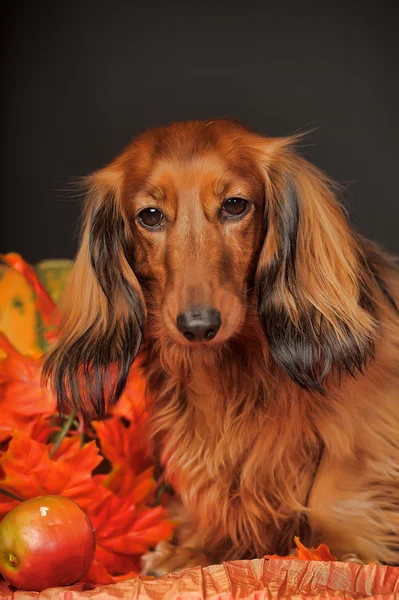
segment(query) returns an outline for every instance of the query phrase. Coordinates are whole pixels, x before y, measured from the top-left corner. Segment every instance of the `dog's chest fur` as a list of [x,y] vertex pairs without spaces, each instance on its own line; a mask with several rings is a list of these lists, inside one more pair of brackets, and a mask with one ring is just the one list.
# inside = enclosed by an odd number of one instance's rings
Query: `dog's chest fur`
[[[297,388],[292,395],[287,396],[287,385],[280,385],[269,372],[266,382],[262,348],[253,349],[250,357],[233,351],[218,359],[207,357],[190,364],[180,364],[182,368],[178,375],[171,370],[168,374],[152,373],[149,378],[155,399],[153,414],[153,430],[159,441],[166,477],[175,487],[192,522],[195,544],[218,552],[218,547],[226,558],[226,545],[232,548],[232,558],[277,551],[273,541],[278,538],[280,551],[289,551],[288,543],[298,531],[301,515],[318,458],[319,441],[311,424],[309,401],[299,398]],[[286,529],[287,547],[283,549],[285,535]],[[277,527],[282,528],[277,536]],[[250,346],[245,344],[247,353]]]

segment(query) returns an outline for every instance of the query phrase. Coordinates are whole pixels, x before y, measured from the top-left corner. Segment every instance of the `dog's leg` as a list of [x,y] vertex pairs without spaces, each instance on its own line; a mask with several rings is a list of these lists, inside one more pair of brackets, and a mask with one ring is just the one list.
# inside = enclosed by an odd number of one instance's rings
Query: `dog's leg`
[[202,551],[165,542],[160,542],[156,547],[154,551],[148,553],[142,556],[141,563],[141,575],[152,575],[158,577],[174,571],[180,571],[186,568],[198,566],[209,566],[212,562]]
[[190,516],[187,513],[180,502],[176,501],[168,507],[171,514],[171,518],[179,522],[180,524],[175,532],[172,543],[164,542],[160,542],[154,550],[142,556],[141,563],[141,575],[153,575],[157,577],[164,575],[173,571],[180,571],[186,568],[198,566],[209,566],[215,562],[203,550],[197,535],[193,534]]
[[387,477],[383,466],[365,462],[360,469],[358,463],[347,461],[340,462],[330,457],[326,456],[321,467],[310,498],[309,507],[309,519],[313,535],[312,544],[326,543],[334,556],[343,561],[355,562],[361,564],[373,562],[392,564],[399,564],[399,489],[396,481]]
[[340,556],[340,560],[343,562],[349,562],[357,564],[364,565],[365,563],[364,561],[359,558],[356,554],[351,553],[347,553]]

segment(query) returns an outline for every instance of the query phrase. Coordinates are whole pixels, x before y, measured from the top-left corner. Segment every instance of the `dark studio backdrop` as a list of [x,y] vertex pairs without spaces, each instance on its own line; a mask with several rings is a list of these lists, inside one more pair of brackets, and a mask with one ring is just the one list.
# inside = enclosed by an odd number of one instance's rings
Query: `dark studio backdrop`
[[105,165],[137,133],[150,126],[194,118],[235,117],[264,134],[283,135],[308,128],[316,128],[305,142],[304,154],[347,188],[345,203],[358,230],[399,255],[398,149],[399,101],[398,64],[398,20],[396,2],[233,2],[164,2],[104,2],[3,2],[1,7],[2,39],[2,86],[1,237],[0,252],[16,250],[32,263],[44,258],[73,257],[76,250],[80,200],[68,194],[68,181]]

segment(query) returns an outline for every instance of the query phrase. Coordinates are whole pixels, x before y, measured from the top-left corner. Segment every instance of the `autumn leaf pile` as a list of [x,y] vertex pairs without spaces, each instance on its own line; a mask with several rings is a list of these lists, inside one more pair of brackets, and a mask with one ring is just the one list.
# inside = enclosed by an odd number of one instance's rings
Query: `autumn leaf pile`
[[[110,583],[131,578],[138,574],[141,555],[160,541],[170,539],[174,526],[162,504],[156,505],[160,495],[154,476],[154,465],[149,457],[148,444],[145,434],[147,419],[143,380],[139,364],[133,365],[126,390],[116,408],[101,422],[84,423],[79,414],[58,415],[54,395],[48,390],[43,390],[40,383],[42,358],[38,353],[28,356],[21,355],[4,334],[0,334],[0,520],[21,501],[45,494],[59,494],[75,500],[88,514],[95,528],[97,543],[95,560],[84,581],[92,583]],[[15,254],[1,256],[3,262],[23,275],[34,290],[37,308],[45,326],[46,338],[50,343],[55,340],[54,319],[54,303],[31,267]]]

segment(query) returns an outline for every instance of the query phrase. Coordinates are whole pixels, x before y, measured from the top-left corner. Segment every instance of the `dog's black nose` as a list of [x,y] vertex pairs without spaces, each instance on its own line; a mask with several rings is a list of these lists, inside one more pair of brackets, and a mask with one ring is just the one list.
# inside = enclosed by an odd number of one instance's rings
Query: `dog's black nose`
[[193,309],[180,313],[177,318],[177,327],[187,340],[194,342],[210,341],[215,337],[221,325],[222,321],[220,312],[218,310],[211,308],[201,308],[197,309]]

